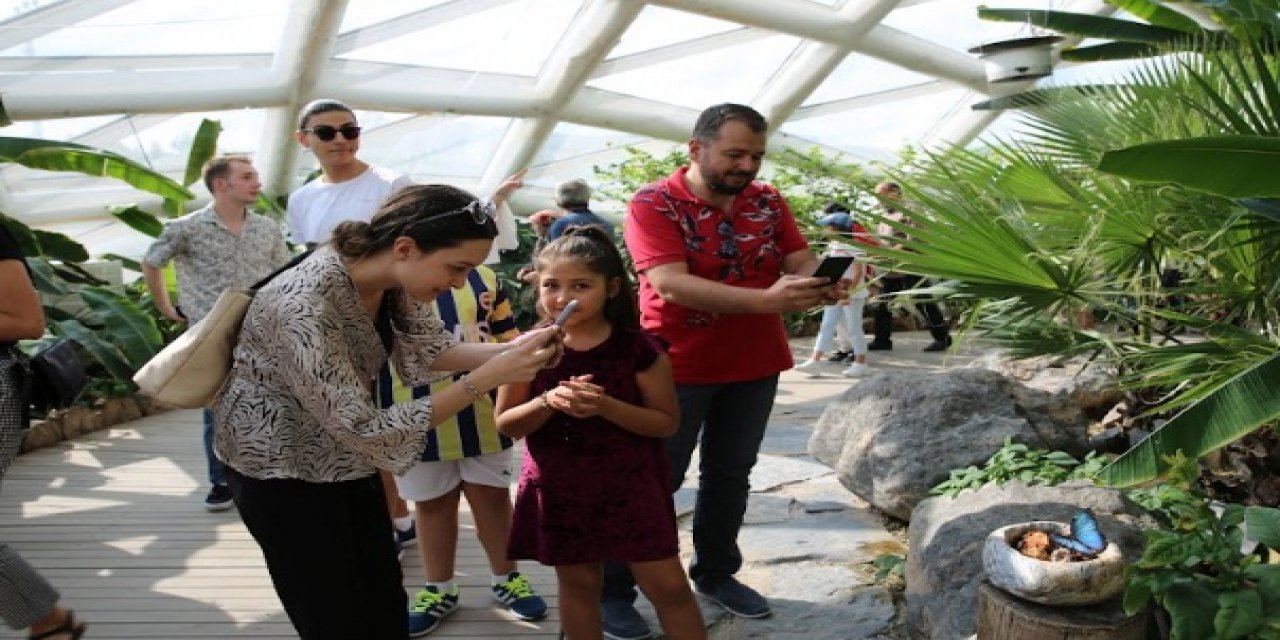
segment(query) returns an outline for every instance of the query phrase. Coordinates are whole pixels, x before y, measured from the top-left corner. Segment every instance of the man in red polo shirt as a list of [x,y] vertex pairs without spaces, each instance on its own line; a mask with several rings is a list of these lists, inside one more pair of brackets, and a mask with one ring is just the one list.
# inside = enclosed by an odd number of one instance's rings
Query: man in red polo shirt
[[[699,594],[741,617],[763,617],[772,613],[765,598],[733,577],[743,562],[736,541],[747,503],[750,475],[768,422],[780,372],[794,366],[781,314],[816,307],[840,295],[825,279],[809,277],[818,264],[783,197],[773,186],[754,180],[765,154],[767,123],[757,111],[743,105],[723,104],[708,108],[698,118],[689,147],[691,163],[665,179],[645,187],[633,197],[624,226],[624,240],[639,273],[642,325],[668,342],[682,412],[679,432],[666,441],[673,490],[681,485],[694,448],[700,444],[700,478],[693,523],[695,554],[688,572]],[[625,567],[607,565],[602,609],[605,636],[619,640],[649,638],[649,628],[633,607],[635,592]]]

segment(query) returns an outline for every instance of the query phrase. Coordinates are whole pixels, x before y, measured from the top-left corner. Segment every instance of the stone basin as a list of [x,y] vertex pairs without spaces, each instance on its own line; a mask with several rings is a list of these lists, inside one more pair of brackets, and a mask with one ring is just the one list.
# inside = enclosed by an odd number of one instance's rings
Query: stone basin
[[1084,561],[1058,562],[1040,560],[1023,555],[1014,545],[1027,531],[1036,530],[1063,535],[1070,529],[1065,523],[1037,521],[1006,526],[993,531],[985,540],[982,556],[983,567],[989,581],[995,586],[1011,594],[1040,604],[1074,606],[1094,604],[1110,599],[1122,591],[1125,562],[1118,547],[1112,542],[1096,558]]

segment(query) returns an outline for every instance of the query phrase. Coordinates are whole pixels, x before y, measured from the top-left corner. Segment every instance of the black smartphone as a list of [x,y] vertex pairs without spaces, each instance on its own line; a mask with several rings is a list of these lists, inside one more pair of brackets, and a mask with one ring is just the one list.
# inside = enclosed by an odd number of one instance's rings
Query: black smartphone
[[836,282],[843,278],[845,273],[853,263],[855,258],[851,256],[829,256],[823,259],[815,271],[812,277],[821,277],[826,278],[832,283]]
[[575,299],[570,301],[556,318],[554,324],[562,327],[569,317],[576,309],[579,303],[579,301]]

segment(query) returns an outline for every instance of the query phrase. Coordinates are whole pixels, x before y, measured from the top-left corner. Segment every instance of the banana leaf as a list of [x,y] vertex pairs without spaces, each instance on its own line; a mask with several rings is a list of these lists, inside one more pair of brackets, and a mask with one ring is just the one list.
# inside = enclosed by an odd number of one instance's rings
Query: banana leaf
[[1017,109],[1040,106],[1059,101],[1065,98],[1072,98],[1082,95],[1088,95],[1101,92],[1106,88],[1113,88],[1117,85],[1072,85],[1066,86],[1046,87],[990,99],[971,105],[971,109],[976,111],[1010,109]]
[[39,244],[33,233],[31,228],[16,219],[0,214],[0,225],[9,231],[13,236],[18,245],[20,251],[28,258],[36,257],[40,254]]
[[76,172],[92,176],[114,177],[144,191],[169,199],[189,200],[195,197],[191,192],[168,177],[122,156],[105,151],[67,143],[17,138],[0,138],[0,161],[10,161],[34,169]]
[[48,263],[57,276],[65,282],[77,285],[99,286],[107,284],[107,282],[86,270],[78,262],[66,262],[57,261]]
[[189,151],[186,169],[184,174],[183,185],[189,187],[201,179],[203,168],[215,155],[219,137],[223,130],[219,121],[207,119],[203,119],[197,130]]
[[121,263],[124,269],[140,273],[142,270],[141,265],[139,261],[128,257],[113,253],[106,253],[101,256],[102,259],[115,261]]
[[1255,213],[1280,223],[1280,199],[1270,198],[1244,198],[1236,201],[1237,203]]
[[1228,381],[1208,396],[1183,410],[1141,442],[1115,460],[1100,473],[1099,478],[1109,484],[1123,487],[1147,482],[1160,476],[1169,467],[1163,458],[1179,451],[1189,457],[1198,458],[1236,440],[1266,423],[1280,418],[1280,390],[1274,382],[1280,379],[1280,352]]
[[1060,33],[1093,38],[1149,43],[1165,43],[1181,39],[1199,30],[1198,24],[1195,31],[1190,31],[1145,24],[1129,20],[1086,14],[1048,10],[1022,9],[1003,9],[979,7],[978,17],[985,20],[1027,23]]
[[[1245,523],[1248,529],[1249,536],[1270,548],[1280,550],[1280,509],[1254,506],[1245,508]],[[1274,595],[1280,596],[1280,593]]]
[[97,315],[104,325],[105,331],[124,356],[130,366],[135,369],[139,368],[159,351],[163,344],[163,338],[153,319],[132,301],[107,289],[96,287],[84,287],[79,292],[80,296]]
[[39,256],[27,259],[35,287],[39,292],[56,296],[63,296],[69,293],[63,283],[47,260]]
[[1131,179],[1153,182],[1172,182],[1194,189],[1231,198],[1280,196],[1280,182],[1275,179],[1280,173],[1280,138],[1260,136],[1212,136],[1147,143],[1105,153],[1097,168],[1103,172]]
[[76,341],[84,350],[112,376],[122,381],[131,381],[135,370],[128,363],[116,347],[102,339],[93,331],[76,320],[63,320],[55,323],[51,327],[57,335],[64,336]]
[[1189,33],[1195,33],[1202,30],[1199,24],[1194,20],[1156,1],[1150,0],[1107,0],[1107,3],[1131,14],[1155,26],[1168,28]]
[[[218,139],[222,131],[221,123],[215,120],[203,119],[197,130],[189,151],[182,186],[189,187],[201,178],[204,165],[216,154]],[[184,205],[186,201],[182,199],[166,199],[163,204],[162,209],[167,216],[174,217],[181,216],[184,212]]]
[[1158,45],[1138,42],[1126,42],[1120,41],[1082,47],[1062,49],[1061,54],[1061,60],[1073,62],[1089,62],[1140,59],[1153,57],[1167,50]]
[[38,255],[52,259],[67,262],[82,262],[88,260],[90,256],[84,246],[64,234],[36,229],[31,229],[32,233],[38,244]]
[[98,150],[93,147],[73,142],[31,138],[0,136],[0,158],[11,160],[29,151],[53,148],[57,149]]
[[159,237],[163,230],[164,226],[155,216],[141,209],[136,205],[125,205],[109,208],[110,214],[133,229],[153,238]]

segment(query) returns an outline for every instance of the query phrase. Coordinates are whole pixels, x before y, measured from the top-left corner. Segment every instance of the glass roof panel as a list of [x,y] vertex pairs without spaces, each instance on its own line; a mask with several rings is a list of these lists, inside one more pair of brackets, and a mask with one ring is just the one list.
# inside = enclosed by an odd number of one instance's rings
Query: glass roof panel
[[904,146],[916,145],[926,139],[946,117],[960,109],[968,109],[969,104],[976,101],[968,89],[958,88],[939,93],[800,120],[793,120],[783,124],[780,131],[841,149],[859,157],[870,160],[892,161]]
[[616,131],[562,122],[556,127],[542,147],[533,162],[534,166],[570,161],[599,152],[608,148],[619,148],[645,141],[646,137]]
[[721,102],[750,103],[801,41],[793,36],[774,35],[757,40],[646,67],[595,78],[587,82],[588,86],[697,109]]
[[39,138],[58,140],[70,140],[84,133],[88,132],[115,121],[121,117],[115,115],[72,118],[23,121],[18,121],[3,129],[4,136]]
[[48,5],[56,3],[61,0],[0,0],[0,21],[18,17],[31,12]]
[[[709,104],[726,101],[756,104],[804,40],[768,29],[720,19],[735,0],[680,2],[648,0],[616,44],[604,43],[606,64],[591,76],[591,100],[570,96],[570,117],[531,94],[538,75],[554,52],[596,34],[577,28],[587,0],[345,0],[336,52],[316,70],[326,94],[380,111],[361,111],[363,159],[410,173],[415,179],[474,185],[489,166],[532,155],[525,203],[539,203],[556,182],[573,177],[594,178],[593,168],[622,160],[627,145],[670,148],[684,143],[647,138],[661,132],[683,137],[670,126]],[[206,110],[244,104],[284,106],[290,95],[310,97],[305,86],[271,83],[263,71],[279,48],[285,29],[325,4],[315,0],[0,0],[0,83],[9,115],[20,120],[0,134],[80,141],[108,148],[175,176],[184,169],[190,139],[203,116],[223,122],[220,151],[249,152],[283,142],[263,139],[268,112],[258,108],[173,114],[177,104]],[[871,159],[893,161],[904,144],[917,145],[940,131],[944,120],[982,98],[954,86],[858,53],[848,55],[779,129],[799,144],[816,143]],[[105,205],[139,200],[141,194],[115,181],[0,167],[0,200],[17,215],[46,213],[49,224],[102,218]],[[976,6],[1071,9],[1067,0],[900,0],[884,25],[960,52],[976,44],[1028,34],[1027,25],[977,20]],[[516,118],[533,113],[594,123],[618,122],[644,135],[559,122],[545,140],[500,144]],[[1043,84],[1113,80],[1132,63],[1061,65]],[[67,113],[101,113],[100,96],[118,87],[123,98],[112,107],[134,114],[39,120]],[[158,82],[144,70],[181,71],[183,80],[167,86]],[[860,6],[872,0],[805,0],[822,7]],[[219,69],[221,93],[203,84],[205,69]],[[251,68],[242,87],[225,68]],[[635,120],[636,108],[651,112],[656,126]],[[341,72],[351,79],[336,87],[323,83]],[[314,161],[304,154],[297,175],[307,173]],[[992,131],[1009,131],[1009,116],[1002,116]],[[600,4],[629,12],[629,2]],[[185,92],[181,100],[167,99],[166,92]],[[632,95],[651,102],[638,107]]]
[[0,56],[84,56],[225,53],[270,53],[278,47],[285,24],[290,14],[290,3],[253,0],[137,0],[119,8],[57,30],[1,52]]
[[202,119],[218,120],[223,128],[218,140],[218,153],[247,153],[251,156],[261,142],[260,135],[263,124],[263,114],[262,110],[240,109],[214,112],[190,112],[176,115],[156,125],[134,132],[126,128],[126,134],[113,144],[109,143],[99,145],[180,179],[185,170],[191,144]]
[[740,24],[683,12],[671,9],[649,5],[642,10],[624,34],[619,42],[610,52],[608,59],[614,58],[688,41],[742,28]]
[[344,33],[382,22],[417,11],[444,4],[452,0],[379,0],[375,2],[348,2],[340,28],[339,33]]
[[532,76],[537,73],[556,45],[564,39],[566,29],[581,7],[580,1],[542,2],[535,0],[518,0],[376,44],[359,48],[339,56],[347,59]]
[[806,100],[805,105],[816,104],[928,82],[932,77],[910,71],[889,63],[851,52],[845,59]]
[[893,10],[882,20],[882,24],[954,50],[965,51],[976,45],[1030,34],[1025,24],[984,20],[978,18],[977,9],[980,5],[995,8],[1047,8],[1045,0],[933,0]]
[[[377,127],[371,127],[361,138],[360,157],[370,163],[391,167],[409,174],[417,179],[460,178],[475,179],[482,174],[512,120],[508,118],[447,115],[432,115],[407,118]],[[368,116],[361,115],[362,124],[368,121]]]

